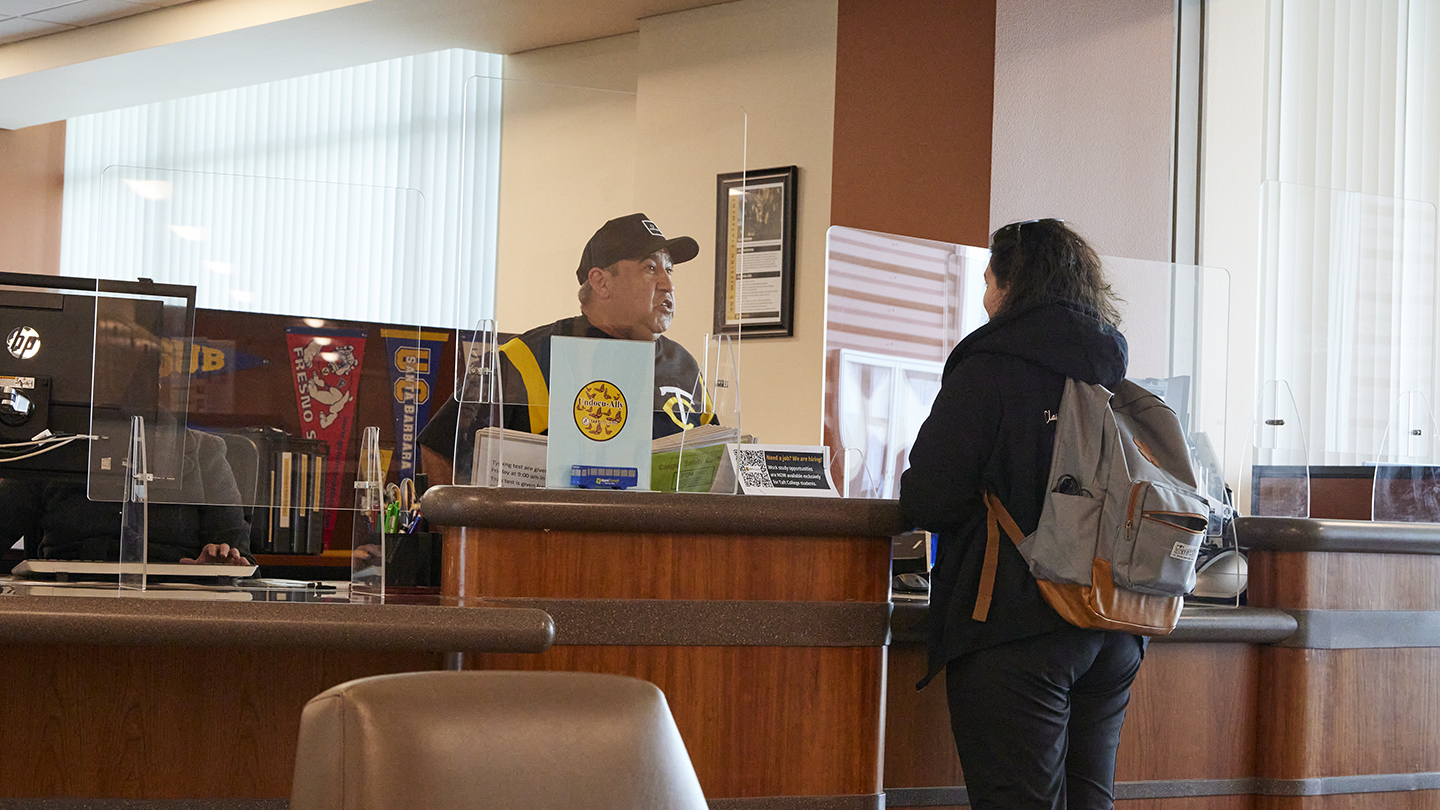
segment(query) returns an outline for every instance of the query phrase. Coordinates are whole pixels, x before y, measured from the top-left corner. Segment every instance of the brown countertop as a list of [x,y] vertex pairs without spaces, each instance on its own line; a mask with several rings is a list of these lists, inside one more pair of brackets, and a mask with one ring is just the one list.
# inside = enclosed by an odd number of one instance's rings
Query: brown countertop
[[7,586],[7,593],[0,597],[0,643],[220,646],[286,646],[329,649],[444,651],[542,652],[553,644],[555,628],[551,617],[540,609],[502,606],[467,609],[426,605],[227,601],[219,597],[174,599],[157,596],[79,595],[24,595],[24,586]]
[[[1282,610],[1242,606],[1236,607],[1190,603],[1185,605],[1177,626],[1169,635],[1152,637],[1153,642],[1226,643],[1279,644],[1297,631],[1297,619]],[[891,622],[892,644],[923,644],[925,639],[924,627],[929,604],[921,602],[896,603]]]
[[547,529],[607,532],[874,537],[886,539],[903,531],[897,501],[889,500],[795,497],[772,497],[660,492],[631,492],[573,489],[537,489],[437,486],[424,493],[421,508],[431,525],[516,529]]
[[1386,553],[1440,555],[1440,524],[1268,517],[1242,517],[1234,522],[1239,545],[1247,549],[1268,551],[1313,552]]

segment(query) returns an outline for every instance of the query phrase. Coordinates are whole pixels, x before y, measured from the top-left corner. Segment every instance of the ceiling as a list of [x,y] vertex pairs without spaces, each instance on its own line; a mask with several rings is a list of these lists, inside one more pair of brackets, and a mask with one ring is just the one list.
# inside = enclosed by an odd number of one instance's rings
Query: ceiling
[[15,30],[28,20],[66,27],[0,44],[0,129],[16,129],[82,115],[456,47],[505,54],[636,31],[642,18],[717,4],[730,0],[193,0],[103,0],[0,0],[0,41],[8,19]]
[[0,45],[97,24],[183,3],[190,0],[0,0]]

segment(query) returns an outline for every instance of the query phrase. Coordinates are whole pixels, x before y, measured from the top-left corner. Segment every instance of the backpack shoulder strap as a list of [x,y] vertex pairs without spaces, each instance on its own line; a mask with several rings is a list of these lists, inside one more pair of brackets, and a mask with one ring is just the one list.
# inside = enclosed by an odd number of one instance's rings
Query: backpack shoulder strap
[[992,599],[999,555],[999,536],[1002,528],[1017,547],[1025,538],[1011,516],[997,497],[988,491],[984,496],[987,509],[987,542],[976,604],[972,617],[975,621],[982,622],[986,621]]

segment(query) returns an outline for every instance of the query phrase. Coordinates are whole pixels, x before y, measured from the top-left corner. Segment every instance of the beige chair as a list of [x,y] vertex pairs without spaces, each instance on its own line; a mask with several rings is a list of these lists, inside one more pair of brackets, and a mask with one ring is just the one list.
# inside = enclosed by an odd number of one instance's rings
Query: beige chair
[[604,808],[706,810],[706,800],[662,692],[649,682],[616,675],[558,672],[436,671],[370,677],[343,683],[311,699],[303,711],[290,810],[446,810],[450,808]]

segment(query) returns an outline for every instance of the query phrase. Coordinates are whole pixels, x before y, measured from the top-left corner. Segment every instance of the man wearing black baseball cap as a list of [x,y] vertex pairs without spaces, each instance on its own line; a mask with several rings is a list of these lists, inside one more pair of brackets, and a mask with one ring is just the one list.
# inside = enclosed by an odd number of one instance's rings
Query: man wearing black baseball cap
[[[641,212],[607,221],[586,243],[576,271],[581,314],[527,332],[500,347],[504,406],[500,414],[506,428],[541,434],[548,433],[550,338],[556,336],[652,341],[655,345],[655,383],[653,436],[660,437],[713,420],[696,361],[685,348],[663,336],[674,316],[673,266],[696,258],[699,243],[687,235],[668,240],[657,225]],[[488,416],[467,413],[488,408],[468,408],[464,415],[453,397],[436,413],[419,437],[424,468],[432,483],[450,483],[454,477],[451,469],[458,421],[464,421],[459,433],[472,439],[476,430],[489,425]],[[468,451],[461,449],[461,483],[469,483]]]

